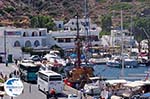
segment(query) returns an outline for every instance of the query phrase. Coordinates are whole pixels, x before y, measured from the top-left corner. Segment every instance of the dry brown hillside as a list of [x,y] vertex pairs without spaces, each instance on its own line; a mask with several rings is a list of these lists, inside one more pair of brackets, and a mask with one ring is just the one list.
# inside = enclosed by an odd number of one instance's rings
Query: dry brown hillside
[[[81,18],[82,17],[84,16],[85,0],[0,0],[0,25],[6,26],[9,25],[24,27],[28,27],[30,23],[30,19],[32,16],[39,15],[47,15],[51,16],[56,20],[66,20],[75,16],[76,12],[78,12]],[[103,15],[112,15],[113,21],[114,21],[114,25],[118,25],[116,24],[119,23],[120,15],[119,16],[120,11],[120,7],[124,8],[123,9],[124,16],[125,22],[126,20],[128,21],[130,16],[132,12],[134,16],[136,16],[144,10],[149,8],[150,2],[149,0],[126,0],[128,1],[133,1],[131,2],[120,2],[121,0],[86,0],[88,1],[88,5],[89,17],[93,19],[95,22],[99,23],[100,21],[100,17]]]

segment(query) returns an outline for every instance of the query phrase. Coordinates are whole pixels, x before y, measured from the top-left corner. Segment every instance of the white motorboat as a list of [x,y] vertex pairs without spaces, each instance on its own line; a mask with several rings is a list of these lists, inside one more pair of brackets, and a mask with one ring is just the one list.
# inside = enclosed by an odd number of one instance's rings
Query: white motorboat
[[133,68],[138,67],[138,60],[129,58],[125,59],[124,58],[124,63],[125,67],[129,68]]
[[[127,68],[134,68],[139,66],[138,61],[139,60],[137,60],[133,58],[134,59],[127,57],[125,57],[124,60],[124,67]],[[112,59],[107,62],[106,63],[107,66],[121,68],[122,66],[122,59],[118,57],[119,58],[115,57],[117,58]]]
[[120,68],[121,66],[121,59],[116,57],[116,58],[109,60],[106,62],[106,65],[110,67],[115,67]]
[[59,56],[55,54],[47,54],[42,58],[45,58],[48,62],[49,60],[49,63],[53,64],[55,66],[66,66],[66,63],[64,59],[63,59]]

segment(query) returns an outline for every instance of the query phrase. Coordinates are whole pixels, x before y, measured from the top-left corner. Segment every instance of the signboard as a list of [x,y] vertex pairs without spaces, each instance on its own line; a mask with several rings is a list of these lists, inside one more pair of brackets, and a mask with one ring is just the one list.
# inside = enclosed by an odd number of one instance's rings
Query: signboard
[[23,87],[24,89],[23,84],[19,78],[11,78],[9,79],[4,83],[4,87],[6,94],[7,94],[12,97],[16,97],[20,95],[23,91]]

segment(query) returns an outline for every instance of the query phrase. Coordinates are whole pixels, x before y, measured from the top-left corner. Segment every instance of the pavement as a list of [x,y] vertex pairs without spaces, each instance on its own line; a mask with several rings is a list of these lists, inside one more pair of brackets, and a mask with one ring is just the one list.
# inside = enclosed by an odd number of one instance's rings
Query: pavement
[[13,63],[9,63],[7,67],[4,63],[0,63],[0,72],[1,72],[5,75],[9,76],[9,74],[15,70],[18,70],[17,66]]

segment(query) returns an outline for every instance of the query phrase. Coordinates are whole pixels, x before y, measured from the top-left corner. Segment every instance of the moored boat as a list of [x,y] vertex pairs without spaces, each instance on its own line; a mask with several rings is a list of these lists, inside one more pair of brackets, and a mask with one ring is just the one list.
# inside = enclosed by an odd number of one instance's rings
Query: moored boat
[[121,66],[121,59],[119,58],[113,58],[115,59],[108,60],[106,63],[107,66],[112,67],[120,68]]

